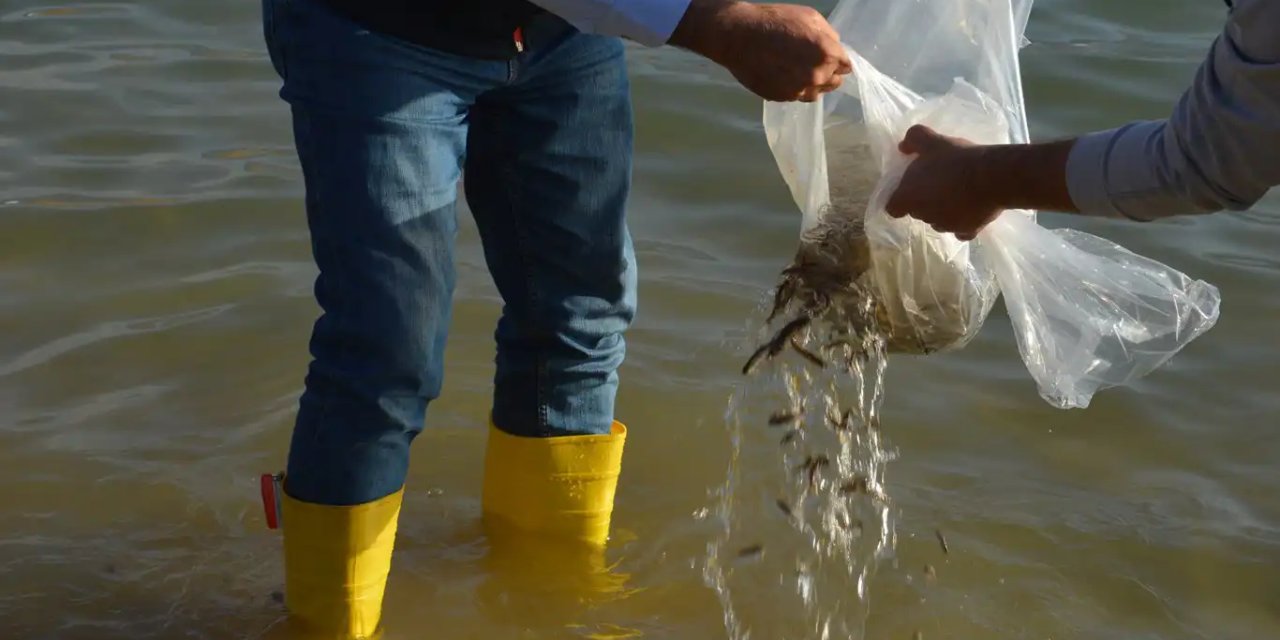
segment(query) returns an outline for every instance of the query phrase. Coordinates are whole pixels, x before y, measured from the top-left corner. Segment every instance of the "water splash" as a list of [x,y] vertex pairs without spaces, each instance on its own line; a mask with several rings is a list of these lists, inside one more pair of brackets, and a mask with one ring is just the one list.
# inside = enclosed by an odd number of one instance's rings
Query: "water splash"
[[[870,604],[869,582],[878,566],[892,555],[896,542],[893,510],[885,488],[886,465],[895,457],[886,447],[879,420],[886,360],[885,339],[875,327],[872,298],[861,294],[831,306],[802,330],[730,396],[725,414],[731,459],[725,480],[713,493],[707,516],[717,527],[701,564],[704,583],[715,592],[722,607],[725,631],[732,640],[748,640],[756,633],[765,638],[863,638]],[[754,335],[764,337],[771,323],[758,321]],[[778,590],[760,588],[776,582]]]

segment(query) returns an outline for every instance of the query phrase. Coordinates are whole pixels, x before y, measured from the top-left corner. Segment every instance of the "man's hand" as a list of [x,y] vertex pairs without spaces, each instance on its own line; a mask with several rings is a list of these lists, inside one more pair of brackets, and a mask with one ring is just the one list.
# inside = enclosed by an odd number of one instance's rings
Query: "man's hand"
[[790,4],[755,4],[734,0],[693,0],[669,42],[700,54],[728,69],[743,86],[762,98],[772,101],[815,101],[823,94],[840,86],[843,76],[851,72],[852,67],[837,34],[821,13],[809,7]]
[[909,215],[930,224],[938,232],[953,232],[959,240],[970,240],[1001,213],[991,194],[986,193],[977,175],[984,148],[963,139],[944,136],[923,125],[911,127],[899,145],[899,150],[904,154],[917,156],[909,166],[886,206],[886,211],[891,217],[900,218]]
[[902,153],[915,156],[886,206],[887,213],[894,218],[909,216],[922,220],[940,232],[952,232],[961,240],[971,240],[1006,209],[1051,210],[1074,213],[1078,211],[1071,199],[1065,176],[1065,166],[1075,140],[1025,145],[976,145],[966,140],[942,135],[922,125],[910,128],[898,147]]

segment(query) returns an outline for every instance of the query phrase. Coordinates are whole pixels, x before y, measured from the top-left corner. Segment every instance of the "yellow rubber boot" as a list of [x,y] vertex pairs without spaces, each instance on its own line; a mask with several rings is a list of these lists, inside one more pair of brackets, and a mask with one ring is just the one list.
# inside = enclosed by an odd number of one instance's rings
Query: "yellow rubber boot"
[[614,421],[610,434],[543,438],[511,436],[490,424],[484,467],[482,503],[486,527],[491,533],[579,542],[601,547],[607,542],[627,427]]
[[352,506],[332,506],[300,502],[285,494],[281,498],[285,573],[285,604],[290,616],[289,626],[296,629],[299,638],[322,640],[362,640],[375,637],[379,632],[383,598],[388,576],[403,494],[402,490],[373,502]]
[[[626,586],[630,577],[606,565],[605,554],[626,433],[625,425],[614,422],[611,434],[541,438],[511,436],[490,424],[484,467],[482,505],[489,550],[485,562],[489,573],[477,592],[479,605],[491,619],[504,621],[514,629],[573,626],[591,607],[625,598],[635,592]],[[582,635],[578,627],[567,635]]]

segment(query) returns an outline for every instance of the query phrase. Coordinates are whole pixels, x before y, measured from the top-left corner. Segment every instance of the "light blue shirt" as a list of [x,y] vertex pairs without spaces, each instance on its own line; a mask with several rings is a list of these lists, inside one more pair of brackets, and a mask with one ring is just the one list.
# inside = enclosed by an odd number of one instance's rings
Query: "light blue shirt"
[[692,0],[530,0],[536,5],[559,16],[584,33],[623,37],[647,46],[660,46],[667,43]]
[[1067,182],[1073,202],[1085,214],[1147,221],[1174,215],[1248,209],[1280,181],[1280,0],[1235,0],[1225,25],[1191,84],[1167,120],[1137,123],[1080,137],[1070,154],[1067,167]]

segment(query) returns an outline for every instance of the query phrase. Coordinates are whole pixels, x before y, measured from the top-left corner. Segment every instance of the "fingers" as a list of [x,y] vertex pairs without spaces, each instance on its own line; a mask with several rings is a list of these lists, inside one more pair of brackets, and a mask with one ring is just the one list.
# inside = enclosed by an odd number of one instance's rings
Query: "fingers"
[[828,60],[823,66],[815,70],[813,79],[811,81],[817,94],[827,93],[839,88],[844,81],[844,77],[852,68],[847,58],[841,53],[840,58]]
[[930,225],[934,232],[944,235],[950,233],[954,235],[958,241],[967,242],[974,240],[982,229],[961,230],[952,225],[939,223]]
[[909,202],[910,198],[895,191],[885,206],[885,213],[893,219],[899,219],[910,217],[919,220],[930,227],[933,231],[939,234],[953,234],[961,241],[971,241],[980,233],[985,225],[974,228],[964,222],[941,215],[935,210],[926,209],[926,214],[915,210],[913,204]]
[[827,60],[823,64],[824,68],[828,68],[833,75],[838,76],[847,75],[853,71],[852,63],[843,46],[837,37],[833,37],[824,47]]
[[936,233],[943,234],[952,233],[959,241],[968,242],[974,240],[986,228],[987,222],[975,227],[970,223],[960,223],[948,220],[941,220],[931,223],[925,220]]
[[814,88],[815,96],[819,96],[837,89],[842,85],[843,80],[842,76],[836,75],[832,75],[826,82],[821,84]]
[[812,76],[809,81],[810,86],[801,91],[799,100],[809,102],[816,100],[823,94],[836,90],[841,86],[844,80],[844,76],[852,72],[852,64],[836,34],[832,30],[831,37],[822,46],[825,52],[824,58],[812,71]]
[[813,102],[817,100],[824,94],[835,90],[842,86],[843,80],[843,76],[839,75],[833,75],[823,82],[815,84],[800,91],[794,99],[801,102]]
[[945,143],[945,139],[929,127],[917,124],[909,128],[899,146],[901,152],[908,155],[926,153],[937,148]]
[[853,69],[852,63],[841,47],[841,51],[838,57],[837,66],[835,72],[837,76],[840,76],[852,73]]
[[816,8],[795,4],[752,3],[734,3],[727,5],[732,8],[713,14],[720,22],[705,31],[720,34],[726,46],[708,46],[706,55],[727,68],[744,86],[766,100],[813,102],[842,86],[843,77],[853,71],[852,57],[841,41],[840,35]]
[[898,219],[906,216],[909,212],[909,208],[904,204],[903,199],[900,195],[899,191],[895,190],[894,194],[890,198],[885,207],[886,213],[892,218]]
[[992,221],[988,221],[973,229],[963,231],[959,231],[955,234],[957,238],[963,241],[971,241],[977,238]]
[[821,13],[813,9],[811,16],[820,33],[818,41],[828,59],[823,66],[830,66],[834,75],[844,75],[852,72],[852,63],[841,40],[840,35]]
[[[776,84],[777,89],[785,95],[774,99],[786,101],[815,102],[824,94],[842,87],[844,76],[853,71],[852,62],[837,33],[820,13],[813,8],[788,5],[783,11],[800,22],[792,35],[801,37],[776,50],[772,50],[756,63],[768,61],[769,68],[750,71],[745,75],[759,77],[762,85]],[[751,62],[730,61],[730,65],[740,62],[746,67],[752,67]]]

